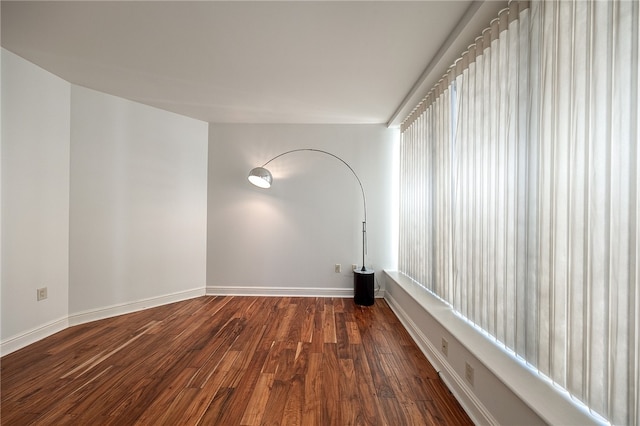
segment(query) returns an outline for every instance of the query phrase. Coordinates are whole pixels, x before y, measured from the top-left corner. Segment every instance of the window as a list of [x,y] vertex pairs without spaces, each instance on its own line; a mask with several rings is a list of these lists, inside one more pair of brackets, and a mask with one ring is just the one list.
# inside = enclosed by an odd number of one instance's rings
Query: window
[[511,2],[403,123],[401,145],[399,269],[453,306],[460,313],[528,363],[614,424],[640,424],[640,290],[640,180],[638,140],[639,6],[635,1],[537,1]]

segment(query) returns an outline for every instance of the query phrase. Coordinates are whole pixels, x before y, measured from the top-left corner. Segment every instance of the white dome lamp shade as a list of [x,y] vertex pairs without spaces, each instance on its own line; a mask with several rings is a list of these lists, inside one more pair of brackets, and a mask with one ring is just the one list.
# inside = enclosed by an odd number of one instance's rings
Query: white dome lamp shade
[[272,176],[269,170],[263,167],[256,167],[250,171],[248,178],[249,181],[254,185],[261,188],[270,188],[272,181]]

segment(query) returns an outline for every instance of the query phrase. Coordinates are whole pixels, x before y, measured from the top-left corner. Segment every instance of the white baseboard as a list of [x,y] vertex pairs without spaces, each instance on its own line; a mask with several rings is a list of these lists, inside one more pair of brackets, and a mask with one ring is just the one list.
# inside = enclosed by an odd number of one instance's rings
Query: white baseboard
[[[270,297],[274,296],[287,297],[325,297],[350,298],[354,296],[353,288],[320,288],[298,287],[267,287],[245,286],[206,286],[206,295],[227,296],[263,296]],[[384,290],[379,290],[375,297],[380,298],[384,298]]]
[[64,317],[53,321],[10,338],[0,343],[0,356],[6,355],[29,345],[65,329],[69,327],[68,317]]
[[134,312],[167,304],[181,301],[205,295],[205,291],[202,286],[201,288],[193,289],[127,303],[119,304],[72,314],[68,316],[51,322],[0,342],[0,357],[20,349],[72,326],[83,324],[89,322]]
[[344,298],[353,297],[353,289],[333,288],[279,287],[234,286],[206,286],[206,295],[250,296],[272,296],[295,297],[335,297]]
[[169,294],[115,305],[85,311],[69,315],[69,326],[73,326],[125,314],[131,313],[150,308],[156,307],[197,297],[204,296],[205,292],[203,288],[198,288]]

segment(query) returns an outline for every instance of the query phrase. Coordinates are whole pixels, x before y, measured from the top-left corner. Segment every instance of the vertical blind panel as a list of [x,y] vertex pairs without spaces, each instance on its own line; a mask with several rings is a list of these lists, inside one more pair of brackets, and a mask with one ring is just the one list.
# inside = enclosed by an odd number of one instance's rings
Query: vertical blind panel
[[[638,7],[637,2],[623,2],[613,4],[612,18],[609,24],[613,29],[612,48],[613,52],[611,102],[611,187],[611,229],[610,242],[611,248],[610,259],[611,325],[611,339],[609,359],[611,375],[611,412],[617,414],[620,421],[628,421],[634,411],[633,405],[629,405],[627,390],[633,387],[634,366],[629,363],[629,350],[634,344],[634,337],[630,333],[629,319],[634,312],[629,301],[633,293],[632,288],[637,288],[637,278],[632,272],[635,268],[635,260],[631,254],[638,236],[628,231],[635,229],[634,210],[638,189],[633,183],[633,177],[636,173],[637,163],[632,160],[637,147],[637,122],[632,124],[632,114],[638,103],[637,92],[638,68],[635,56],[636,68],[630,67],[637,48],[637,20],[636,24],[636,40],[628,36],[634,32],[633,21],[633,9]],[[632,139],[636,144],[630,144]]]
[[460,58],[402,126],[399,267],[517,355],[615,424],[640,424],[640,337],[639,253],[640,189],[638,140],[639,6],[636,1],[539,1],[511,3]]
[[576,73],[576,69],[589,69],[589,27],[590,13],[587,7],[574,11],[572,39],[575,43],[571,54],[572,62],[571,75],[573,75],[570,94],[575,103],[569,122],[569,177],[571,190],[568,201],[569,238],[572,242],[568,252],[568,301],[567,305],[569,325],[567,345],[568,368],[566,385],[580,400],[586,400],[587,393],[585,387],[587,383],[585,374],[588,340],[586,335],[588,318],[587,313],[588,295],[584,284],[588,277],[586,268],[588,264],[587,247],[588,239],[585,235],[588,220],[586,200],[589,180],[587,173],[589,160],[587,138],[589,133],[584,124],[588,118],[587,104],[589,99],[589,93],[587,73]]
[[514,240],[516,245],[515,249],[516,257],[516,280],[507,284],[514,289],[516,301],[514,315],[511,322],[514,326],[510,331],[514,339],[514,346],[510,346],[518,355],[531,362],[526,356],[528,344],[527,323],[527,312],[535,312],[533,301],[529,297],[529,265],[527,253],[529,244],[528,232],[527,228],[529,207],[531,203],[530,196],[534,194],[527,187],[530,172],[533,160],[528,154],[529,147],[527,135],[529,121],[535,109],[533,104],[534,98],[531,103],[526,102],[532,80],[529,75],[531,67],[530,58],[534,55],[529,55],[530,38],[532,33],[530,29],[530,9],[520,13],[519,19],[513,21],[508,29],[512,31],[514,48],[519,54],[511,56],[510,76],[514,71],[519,79],[509,79],[512,85],[518,87],[515,98],[510,106],[510,114],[517,122],[515,132],[512,136],[515,140],[517,184],[513,195],[516,206],[516,226]]
[[[632,307],[629,318],[630,334],[635,340],[629,349],[630,360],[636,367],[629,393],[629,406],[632,407],[630,415],[633,424],[640,425],[640,377],[640,341],[640,290],[637,285],[640,279],[640,233],[640,150],[636,143],[633,157],[635,178],[633,181],[636,189],[634,206],[635,212],[634,224],[630,230],[630,234],[636,236],[631,252],[634,266],[632,280],[636,285],[631,287],[630,303]],[[631,13],[635,18],[632,24],[633,29],[631,37],[635,42],[632,64],[636,64],[636,72],[635,79],[631,76],[634,83],[630,89],[631,95],[635,92],[636,100],[633,104],[631,116],[635,126],[632,132],[632,139],[634,134],[637,142],[639,134],[638,125],[640,121],[640,70],[638,66],[640,59],[640,30],[638,26],[640,19],[640,5],[636,2]]]

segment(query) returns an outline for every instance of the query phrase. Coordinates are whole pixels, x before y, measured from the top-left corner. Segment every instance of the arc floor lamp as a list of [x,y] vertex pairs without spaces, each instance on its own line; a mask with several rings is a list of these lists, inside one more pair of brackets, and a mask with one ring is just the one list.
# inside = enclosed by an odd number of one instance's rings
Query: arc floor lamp
[[297,152],[313,152],[327,155],[339,161],[348,168],[356,179],[359,185],[363,199],[364,217],[362,224],[362,268],[354,270],[354,300],[356,304],[368,306],[374,304],[374,270],[365,267],[365,258],[367,251],[367,213],[365,192],[361,180],[350,165],[344,160],[336,155],[324,150],[309,148],[301,148],[284,152],[272,158],[261,166],[253,168],[249,173],[248,180],[254,185],[261,188],[269,188],[273,181],[272,173],[265,167],[271,162],[285,155]]

